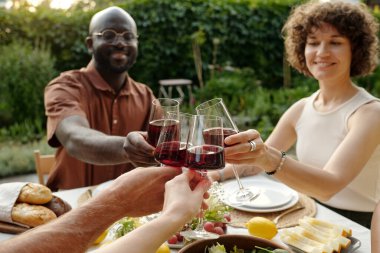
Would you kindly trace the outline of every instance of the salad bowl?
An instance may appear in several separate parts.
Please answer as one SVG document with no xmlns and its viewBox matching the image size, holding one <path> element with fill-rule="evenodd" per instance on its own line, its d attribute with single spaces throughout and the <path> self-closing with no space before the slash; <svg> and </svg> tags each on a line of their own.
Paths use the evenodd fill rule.
<svg viewBox="0 0 380 253">
<path fill-rule="evenodd" d="M 224 245 L 227 253 L 236 251 L 233 251 L 234 245 L 238 249 L 244 250 L 244 252 L 250 252 L 254 249 L 258 251 L 256 247 L 264 248 L 279 249 L 274 252 L 277 253 L 293 252 L 288 248 L 272 241 L 248 235 L 236 235 L 229 234 L 225 235 L 221 235 L 218 239 L 204 240 L 198 240 L 191 243 L 183 247 L 178 253 L 209 253 L 209 248 L 218 244 Z M 279 251 L 280 248 L 285 251 Z M 215 251 L 218 252 L 224 252 L 222 251 Z M 267 252 L 272 252 L 270 251 L 264 251 Z"/>
</svg>

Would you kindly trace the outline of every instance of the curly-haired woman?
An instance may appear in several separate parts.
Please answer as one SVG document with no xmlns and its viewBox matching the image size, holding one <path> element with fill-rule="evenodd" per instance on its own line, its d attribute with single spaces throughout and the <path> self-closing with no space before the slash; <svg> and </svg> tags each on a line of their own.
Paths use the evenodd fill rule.
<svg viewBox="0 0 380 253">
<path fill-rule="evenodd" d="M 311 96 L 301 99 L 289 108 L 280 119 L 273 132 L 264 143 L 256 130 L 250 130 L 226 138 L 226 143 L 234 146 L 226 148 L 226 158 L 228 162 L 239 164 L 250 164 L 251 169 L 260 168 L 289 186 L 314 198 L 335 211 L 365 226 L 370 228 L 371 215 L 380 197 L 380 100 L 370 94 L 364 89 L 355 84 L 351 77 L 369 75 L 376 67 L 378 55 L 378 24 L 365 5 L 340 1 L 311 1 L 294 8 L 283 28 L 286 51 L 289 63 L 297 70 L 317 80 L 320 88 Z M 291 148 L 295 143 L 297 160 L 286 156 L 285 151 Z M 227 168 L 223 176 L 231 175 Z M 218 178 L 218 172 L 211 177 Z M 256 145 L 248 143 L 254 141 Z"/>
</svg>

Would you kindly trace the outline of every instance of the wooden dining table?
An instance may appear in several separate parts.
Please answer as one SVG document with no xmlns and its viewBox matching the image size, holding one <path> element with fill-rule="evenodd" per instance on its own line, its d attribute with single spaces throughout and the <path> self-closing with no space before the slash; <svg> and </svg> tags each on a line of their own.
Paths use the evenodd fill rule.
<svg viewBox="0 0 380 253">
<path fill-rule="evenodd" d="M 347 227 L 352 229 L 352 236 L 360 241 L 361 245 L 355 252 L 358 253 L 371 253 L 371 245 L 370 241 L 371 231 L 367 228 L 360 225 L 349 219 L 348 219 L 316 202 L 316 211 L 315 216 L 316 218 L 324 220 Z M 73 208 L 77 208 L 79 198 L 85 194 L 91 187 L 83 187 L 74 189 L 56 192 L 53 194 L 69 202 Z M 231 226 L 227 226 L 227 234 L 236 234 L 249 235 L 248 230 L 245 228 Z M 8 239 L 13 237 L 16 235 L 5 233 L 0 233 L 0 241 Z M 279 232 L 272 240 L 280 244 L 284 243 L 280 240 L 281 228 Z M 245 183 L 249 179 L 257 176 L 242 178 L 242 183 Z M 263 180 L 271 180 L 264 176 L 259 177 Z M 93 247 L 87 251 L 90 252 L 97 247 Z M 177 249 L 172 249 L 171 252 L 177 252 Z"/>
</svg>

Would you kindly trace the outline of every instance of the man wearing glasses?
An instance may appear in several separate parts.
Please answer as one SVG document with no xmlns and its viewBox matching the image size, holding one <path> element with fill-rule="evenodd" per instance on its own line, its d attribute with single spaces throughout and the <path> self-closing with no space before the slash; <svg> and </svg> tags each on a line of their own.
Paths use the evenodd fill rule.
<svg viewBox="0 0 380 253">
<path fill-rule="evenodd" d="M 128 74 L 128 70 L 135 64 L 138 53 L 138 40 L 136 24 L 131 16 L 121 8 L 111 7 L 97 13 L 92 17 L 89 27 L 89 35 L 86 39 L 87 48 L 92 55 L 92 59 L 86 68 L 64 72 L 49 83 L 45 90 L 45 108 L 48 119 L 47 126 L 47 135 L 49 145 L 57 148 L 55 166 L 48 179 L 47 186 L 53 190 L 74 188 L 98 184 L 113 179 L 137 166 L 145 166 L 156 164 L 152 155 L 154 148 L 144 140 L 146 134 L 138 131 L 145 131 L 148 124 L 151 101 L 155 98 L 150 88 L 133 80 Z"/>
</svg>

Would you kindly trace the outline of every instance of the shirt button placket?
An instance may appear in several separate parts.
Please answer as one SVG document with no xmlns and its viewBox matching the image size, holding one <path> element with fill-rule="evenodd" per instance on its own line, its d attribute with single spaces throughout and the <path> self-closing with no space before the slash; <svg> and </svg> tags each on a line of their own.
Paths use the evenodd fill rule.
<svg viewBox="0 0 380 253">
<path fill-rule="evenodd" d="M 117 135 L 118 133 L 119 127 L 119 123 L 118 119 L 119 115 L 118 108 L 118 100 L 116 97 L 113 102 L 112 111 L 112 118 L 111 131 L 113 135 Z"/>
</svg>

